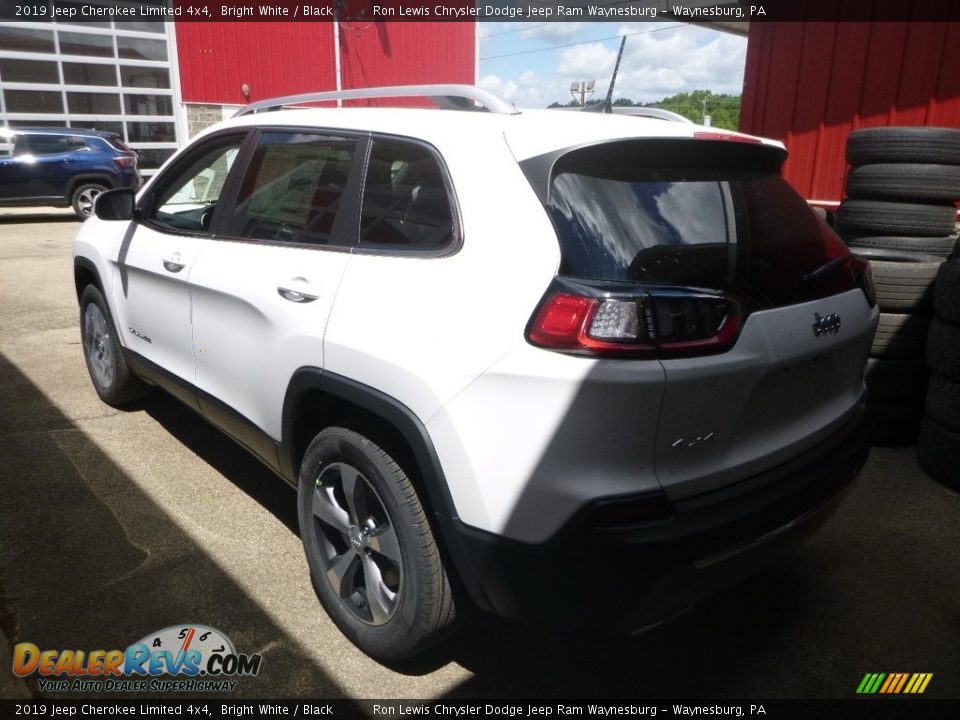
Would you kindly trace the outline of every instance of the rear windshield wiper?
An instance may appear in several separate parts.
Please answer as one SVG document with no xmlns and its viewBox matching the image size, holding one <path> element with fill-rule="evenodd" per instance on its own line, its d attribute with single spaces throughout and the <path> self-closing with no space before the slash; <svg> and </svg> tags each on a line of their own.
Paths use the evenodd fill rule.
<svg viewBox="0 0 960 720">
<path fill-rule="evenodd" d="M 820 279 L 834 271 L 835 269 L 844 265 L 853 257 L 851 253 L 847 255 L 832 259 L 813 270 L 803 275 L 797 285 L 802 286 L 810 284 Z"/>
</svg>

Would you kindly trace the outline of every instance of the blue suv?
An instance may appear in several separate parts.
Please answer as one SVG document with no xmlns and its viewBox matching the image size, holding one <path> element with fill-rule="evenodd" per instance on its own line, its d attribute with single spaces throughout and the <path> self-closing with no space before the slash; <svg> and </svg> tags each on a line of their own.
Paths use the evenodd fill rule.
<svg viewBox="0 0 960 720">
<path fill-rule="evenodd" d="M 0 128 L 0 205 L 34 206 L 40 205 L 71 206 L 82 221 L 92 214 L 94 198 L 105 190 L 115 188 L 138 188 L 141 180 L 137 165 L 137 154 L 125 145 L 119 136 L 110 132 L 69 128 Z"/>
</svg>

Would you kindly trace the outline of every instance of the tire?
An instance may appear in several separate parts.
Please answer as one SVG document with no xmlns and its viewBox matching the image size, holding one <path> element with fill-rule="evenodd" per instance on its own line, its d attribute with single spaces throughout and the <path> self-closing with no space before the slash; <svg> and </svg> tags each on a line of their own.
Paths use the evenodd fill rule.
<svg viewBox="0 0 960 720">
<path fill-rule="evenodd" d="M 93 214 L 94 202 L 97 196 L 108 189 L 105 185 L 98 183 L 84 183 L 76 187 L 73 192 L 71 198 L 71 204 L 76 215 L 82 221 L 87 219 Z"/>
<path fill-rule="evenodd" d="M 926 349 L 926 357 L 928 366 L 931 370 L 952 380 L 960 382 L 960 326 L 946 322 L 938 318 L 934 318 L 930 325 Z"/>
<path fill-rule="evenodd" d="M 864 128 L 853 131 L 848 137 L 846 148 L 846 161 L 853 166 L 874 163 L 929 163 L 955 165 L 960 165 L 960 130 L 949 128 L 909 126 Z"/>
<path fill-rule="evenodd" d="M 875 404 L 869 403 L 866 407 L 868 421 L 875 423 L 871 440 L 873 445 L 888 447 L 900 447 L 916 444 L 923 415 L 923 406 L 920 402 L 911 404 Z"/>
<path fill-rule="evenodd" d="M 438 641 L 452 626 L 455 616 L 452 592 L 425 511 L 409 478 L 389 454 L 367 438 L 346 428 L 329 427 L 317 435 L 307 448 L 300 470 L 298 501 L 301 534 L 315 589 L 322 605 L 343 634 L 368 655 L 386 661 L 408 658 Z"/>
<path fill-rule="evenodd" d="M 930 316 L 926 314 L 915 314 L 885 313 L 881 312 L 878 326 L 870 353 L 872 357 L 887 358 L 923 358 L 925 340 L 930 322 Z"/>
<path fill-rule="evenodd" d="M 846 235 L 844 239 L 845 244 L 855 251 L 863 249 L 875 249 L 925 253 L 945 257 L 951 254 L 954 250 L 957 240 L 956 236 L 928 237 L 872 236 Z"/>
<path fill-rule="evenodd" d="M 935 372 L 930 378 L 925 404 L 926 414 L 940 426 L 953 432 L 960 433 L 960 382 L 952 380 Z"/>
<path fill-rule="evenodd" d="M 912 311 L 929 306 L 932 293 L 932 284 L 944 259 L 933 255 L 885 250 L 864 250 L 855 253 L 860 257 L 870 261 L 872 275 L 876 289 L 878 303 L 881 310 L 904 311 Z"/>
<path fill-rule="evenodd" d="M 954 325 L 960 325 L 960 259 L 946 261 L 941 265 L 933 285 L 932 302 L 934 315 Z"/>
<path fill-rule="evenodd" d="M 846 191 L 849 198 L 883 199 L 951 204 L 960 198 L 960 166 L 932 164 L 872 164 L 855 166 L 848 173 L 846 183 Z"/>
<path fill-rule="evenodd" d="M 149 392 L 150 387 L 131 373 L 126 363 L 108 307 L 99 289 L 89 284 L 80 296 L 80 321 L 82 346 L 89 375 L 97 393 L 103 402 L 115 407 L 123 407 L 141 399 Z"/>
<path fill-rule="evenodd" d="M 839 230 L 845 233 L 852 233 L 876 235 L 929 236 L 941 236 L 952 235 L 956 229 L 956 209 L 951 205 L 928 205 L 912 203 L 897 203 L 874 200 L 844 200 L 837 211 L 836 224 Z"/>
<path fill-rule="evenodd" d="M 921 468 L 932 478 L 942 484 L 955 490 L 960 490 L 960 433 L 953 432 L 941 426 L 928 417 L 923 420 L 921 425 L 918 442 L 918 460 Z"/>
<path fill-rule="evenodd" d="M 925 364 L 920 359 L 902 359 L 868 358 L 863 376 L 867 387 L 867 401 L 872 404 L 920 404 L 926 395 L 929 372 Z"/>
</svg>

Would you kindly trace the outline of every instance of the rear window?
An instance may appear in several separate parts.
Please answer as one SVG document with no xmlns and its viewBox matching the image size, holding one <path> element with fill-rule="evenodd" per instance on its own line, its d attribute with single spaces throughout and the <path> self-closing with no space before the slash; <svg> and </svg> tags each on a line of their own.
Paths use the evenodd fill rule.
<svg viewBox="0 0 960 720">
<path fill-rule="evenodd" d="M 844 291 L 857 285 L 844 269 L 805 277 L 833 259 L 847 254 L 846 248 L 778 173 L 783 151 L 773 148 L 728 142 L 659 140 L 620 142 L 573 151 L 555 162 L 546 205 L 558 234 L 562 252 L 561 275 L 584 279 L 677 285 L 735 292 L 761 306 L 789 304 Z"/>
<path fill-rule="evenodd" d="M 121 138 L 119 135 L 110 135 L 105 137 L 107 141 L 113 148 L 129 154 L 136 154 Z"/>
</svg>

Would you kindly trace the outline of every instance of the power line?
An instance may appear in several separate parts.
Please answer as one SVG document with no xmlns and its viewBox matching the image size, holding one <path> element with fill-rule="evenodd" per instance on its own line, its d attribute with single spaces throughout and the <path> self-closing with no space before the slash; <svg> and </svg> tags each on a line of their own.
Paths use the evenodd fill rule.
<svg viewBox="0 0 960 720">
<path fill-rule="evenodd" d="M 684 27 L 683 23 L 650 30 L 642 31 L 607 37 L 582 41 L 549 47 L 490 56 L 484 56 L 479 59 L 484 60 L 497 59 L 557 50 L 586 44 L 602 42 L 613 40 L 618 40 L 624 36 L 629 37 L 639 35 L 647 34 Z"/>
<path fill-rule="evenodd" d="M 516 33 L 543 27 L 550 24 L 548 23 L 539 23 L 520 28 L 513 29 L 497 33 L 481 36 L 481 39 L 487 39 Z"/>
</svg>

